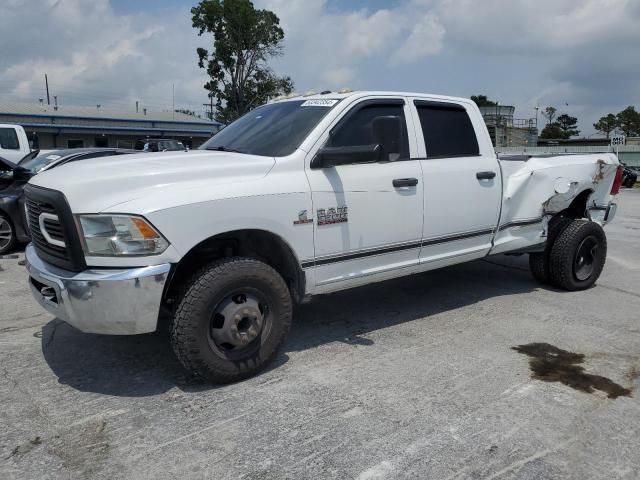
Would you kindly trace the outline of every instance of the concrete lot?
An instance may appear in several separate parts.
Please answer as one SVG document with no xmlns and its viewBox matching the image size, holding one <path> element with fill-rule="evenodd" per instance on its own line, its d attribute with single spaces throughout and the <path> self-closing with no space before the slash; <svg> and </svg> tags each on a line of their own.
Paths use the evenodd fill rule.
<svg viewBox="0 0 640 480">
<path fill-rule="evenodd" d="M 621 193 L 618 217 L 608 228 L 609 258 L 598 286 L 586 292 L 568 293 L 540 287 L 528 274 L 526 257 L 499 257 L 319 298 L 299 309 L 289 343 L 273 368 L 258 377 L 231 386 L 215 387 L 202 384 L 184 374 L 163 336 L 107 337 L 83 334 L 46 314 L 29 298 L 25 272 L 16 259 L 0 259 L 0 403 L 0 478 L 209 478 L 213 479 L 270 478 L 435 478 L 508 478 L 529 479 L 640 478 L 640 394 L 610 400 L 603 392 L 587 393 L 559 384 L 531 379 L 528 358 L 510 347 L 539 341 L 585 355 L 585 371 L 604 376 L 628 388 L 639 388 L 640 354 L 640 189 Z"/>
</svg>

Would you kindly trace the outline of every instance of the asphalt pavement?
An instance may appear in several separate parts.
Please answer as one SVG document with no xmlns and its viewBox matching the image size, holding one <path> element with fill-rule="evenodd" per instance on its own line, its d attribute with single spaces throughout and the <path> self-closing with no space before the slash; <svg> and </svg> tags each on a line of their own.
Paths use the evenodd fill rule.
<svg viewBox="0 0 640 480">
<path fill-rule="evenodd" d="M 570 293 L 540 286 L 529 275 L 526 257 L 496 257 L 317 298 L 297 310 L 289 343 L 272 368 L 253 379 L 227 386 L 210 386 L 184 374 L 163 334 L 117 337 L 83 334 L 46 313 L 31 299 L 21 253 L 0 259 L 0 479 L 92 478 L 271 479 L 384 479 L 407 478 L 460 479 L 640 479 L 640 365 L 640 188 L 620 194 L 618 217 L 606 229 L 610 246 L 607 263 L 598 285 L 587 291 Z M 565 361 L 550 382 L 532 378 L 531 363 Z M 541 349 L 544 359 L 530 357 Z"/>
</svg>

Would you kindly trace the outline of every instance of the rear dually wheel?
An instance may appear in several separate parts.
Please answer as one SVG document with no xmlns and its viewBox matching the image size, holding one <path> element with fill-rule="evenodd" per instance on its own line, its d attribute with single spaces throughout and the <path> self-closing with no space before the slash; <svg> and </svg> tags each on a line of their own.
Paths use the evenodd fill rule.
<svg viewBox="0 0 640 480">
<path fill-rule="evenodd" d="M 606 236 L 601 226 L 594 222 L 586 220 L 573 220 L 556 239 L 552 247 L 549 262 L 551 281 L 557 286 L 571 291 L 588 289 L 595 283 L 601 274 L 606 260 L 607 246 Z"/>
</svg>

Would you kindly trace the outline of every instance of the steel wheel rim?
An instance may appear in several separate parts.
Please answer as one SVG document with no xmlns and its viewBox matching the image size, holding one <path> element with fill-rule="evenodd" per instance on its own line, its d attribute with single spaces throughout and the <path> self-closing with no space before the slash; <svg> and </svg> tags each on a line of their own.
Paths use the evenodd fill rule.
<svg viewBox="0 0 640 480">
<path fill-rule="evenodd" d="M 237 290 L 227 295 L 215 305 L 211 313 L 208 330 L 208 337 L 209 343 L 214 353 L 223 358 L 232 360 L 246 358 L 256 352 L 262 343 L 268 338 L 272 325 L 272 313 L 264 294 L 254 289 L 247 288 Z"/>
<path fill-rule="evenodd" d="M 13 235 L 13 230 L 9 222 L 4 218 L 0 217 L 0 249 L 4 249 L 11 243 Z"/>
<path fill-rule="evenodd" d="M 574 258 L 574 274 L 577 280 L 582 281 L 588 280 L 593 273 L 600 246 L 599 242 L 595 236 L 591 235 L 582 240 L 576 251 Z"/>
</svg>

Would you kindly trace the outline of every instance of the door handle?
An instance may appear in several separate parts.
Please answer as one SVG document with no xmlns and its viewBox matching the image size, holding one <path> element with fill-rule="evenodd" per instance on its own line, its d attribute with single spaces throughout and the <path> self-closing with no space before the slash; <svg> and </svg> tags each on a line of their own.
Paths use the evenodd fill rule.
<svg viewBox="0 0 640 480">
<path fill-rule="evenodd" d="M 394 179 L 392 183 L 394 188 L 408 187 L 412 187 L 417 185 L 418 183 L 418 179 L 416 178 L 402 178 L 398 179 Z"/>
<path fill-rule="evenodd" d="M 476 175 L 477 179 L 481 180 L 486 179 L 493 179 L 496 175 L 497 174 L 493 171 L 484 171 L 480 172 L 477 172 Z"/>
</svg>

